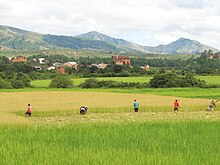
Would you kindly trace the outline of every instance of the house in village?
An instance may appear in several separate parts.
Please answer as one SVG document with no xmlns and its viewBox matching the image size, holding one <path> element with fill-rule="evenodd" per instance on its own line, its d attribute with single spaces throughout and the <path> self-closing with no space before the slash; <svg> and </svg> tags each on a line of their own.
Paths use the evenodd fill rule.
<svg viewBox="0 0 220 165">
<path fill-rule="evenodd" d="M 41 71 L 42 70 L 41 66 L 34 66 L 33 68 L 38 71 Z"/>
<path fill-rule="evenodd" d="M 149 65 L 145 65 L 141 67 L 142 69 L 146 71 L 150 70 L 150 66 Z"/>
<path fill-rule="evenodd" d="M 57 68 L 55 66 L 51 66 L 46 69 L 50 71 L 51 70 L 55 70 Z"/>
<path fill-rule="evenodd" d="M 75 62 L 67 62 L 67 63 L 56 65 L 55 65 L 57 72 L 62 73 L 64 74 L 65 72 L 65 68 L 72 68 L 77 70 L 78 68 L 78 64 Z"/>
<path fill-rule="evenodd" d="M 115 61 L 115 64 L 120 65 L 130 65 L 130 57 L 128 56 L 112 56 L 113 61 Z"/>
<path fill-rule="evenodd" d="M 61 67 L 57 67 L 56 70 L 56 71 L 60 73 L 65 74 L 65 68 L 60 66 Z"/>
<path fill-rule="evenodd" d="M 75 62 L 68 62 L 66 63 L 65 63 L 61 66 L 66 67 L 73 68 L 77 70 L 78 68 L 78 64 Z"/>
<path fill-rule="evenodd" d="M 46 61 L 45 58 L 38 58 L 40 64 L 45 64 Z"/>
<path fill-rule="evenodd" d="M 11 58 L 10 61 L 13 62 L 25 62 L 26 63 L 27 62 L 27 58 L 22 56 L 18 56 L 15 58 Z"/>
<path fill-rule="evenodd" d="M 100 69 L 104 69 L 109 65 L 107 64 L 102 63 L 100 64 L 93 64 L 89 65 L 92 67 L 92 66 L 96 67 Z"/>
</svg>

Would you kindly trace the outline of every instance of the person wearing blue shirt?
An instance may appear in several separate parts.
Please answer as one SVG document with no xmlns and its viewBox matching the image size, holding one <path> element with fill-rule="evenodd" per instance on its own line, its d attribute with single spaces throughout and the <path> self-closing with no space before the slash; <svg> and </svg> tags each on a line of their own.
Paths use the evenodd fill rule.
<svg viewBox="0 0 220 165">
<path fill-rule="evenodd" d="M 139 102 L 136 101 L 138 100 L 134 100 L 133 107 L 134 105 L 134 112 L 138 112 L 139 106 Z"/>
</svg>

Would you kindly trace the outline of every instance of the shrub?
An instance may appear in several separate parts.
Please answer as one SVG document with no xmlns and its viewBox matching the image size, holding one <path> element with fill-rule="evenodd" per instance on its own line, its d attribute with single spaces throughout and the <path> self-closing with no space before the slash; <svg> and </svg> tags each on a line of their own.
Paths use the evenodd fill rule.
<svg viewBox="0 0 220 165">
<path fill-rule="evenodd" d="M 1 89 L 8 88 L 12 88 L 11 83 L 4 80 L 0 77 L 0 87 Z"/>
<path fill-rule="evenodd" d="M 18 73 L 17 74 L 17 75 L 15 79 L 18 80 L 22 81 L 24 85 L 24 87 L 30 87 L 30 82 L 31 82 L 30 78 L 28 74 L 25 74 L 20 72 Z"/>
<path fill-rule="evenodd" d="M 17 89 L 22 88 L 26 87 L 25 86 L 24 82 L 21 80 L 17 80 L 15 79 L 11 81 L 11 83 L 12 87 Z"/>
<path fill-rule="evenodd" d="M 144 88 L 148 86 L 148 84 L 147 83 L 143 83 L 129 82 L 120 82 L 109 80 L 110 81 L 105 81 L 103 80 L 99 81 L 93 78 L 91 79 L 86 79 L 84 83 L 80 84 L 80 87 L 85 88 L 127 88 L 131 87 L 136 88 Z"/>
<path fill-rule="evenodd" d="M 98 88 L 98 81 L 96 79 L 92 78 L 91 79 L 87 79 L 83 82 L 85 83 L 80 84 L 79 86 L 83 88 Z"/>
<path fill-rule="evenodd" d="M 50 84 L 49 87 L 54 88 L 69 88 L 73 87 L 73 81 L 67 76 L 61 75 L 59 75 L 53 79 Z"/>
<path fill-rule="evenodd" d="M 156 88 L 166 88 L 183 87 L 204 87 L 206 86 L 205 81 L 201 80 L 196 78 L 191 75 L 182 76 L 172 73 L 168 73 L 170 74 L 158 74 L 153 77 L 150 81 L 149 83 L 149 87 Z"/>
</svg>

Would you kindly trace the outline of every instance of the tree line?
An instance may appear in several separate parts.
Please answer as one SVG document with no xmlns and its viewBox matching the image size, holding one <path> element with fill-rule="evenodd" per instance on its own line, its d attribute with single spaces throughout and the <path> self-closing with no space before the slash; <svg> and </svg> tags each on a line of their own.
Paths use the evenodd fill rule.
<svg viewBox="0 0 220 165">
<path fill-rule="evenodd" d="M 220 75 L 220 62 L 218 53 L 215 54 L 210 50 L 202 52 L 200 58 L 194 58 L 193 56 L 186 60 L 176 59 L 178 60 L 162 59 L 164 58 L 156 59 L 151 59 L 136 57 L 131 58 L 131 66 L 127 65 L 116 65 L 110 57 L 78 57 L 80 58 L 73 57 L 69 57 L 62 55 L 55 55 L 51 56 L 42 54 L 36 55 L 29 57 L 27 63 L 19 62 L 14 63 L 4 56 L 0 56 L 0 88 L 19 88 L 30 87 L 31 80 L 42 79 L 53 79 L 60 74 L 55 70 L 51 70 L 43 69 L 39 71 L 34 68 L 31 60 L 42 57 L 46 59 L 46 63 L 41 66 L 45 68 L 52 65 L 56 62 L 64 63 L 66 62 L 73 61 L 77 62 L 79 66 L 77 70 L 73 68 L 65 68 L 66 75 L 72 77 L 89 77 L 93 78 L 98 77 L 118 77 L 141 76 L 145 76 L 149 75 L 154 76 L 172 74 L 182 77 L 186 76 L 181 84 L 185 84 L 190 79 L 188 75 Z M 109 65 L 106 68 L 100 69 L 95 66 L 91 66 L 91 64 L 98 64 L 101 63 L 105 63 Z M 107 81 L 107 86 L 126 86 L 125 84 L 118 84 L 114 82 L 108 82 Z M 144 70 L 140 67 L 145 65 L 150 65 L 150 70 Z M 128 84 L 127 86 L 146 86 L 146 84 L 142 85 L 138 84 Z M 167 86 L 175 86 L 176 82 L 172 85 L 164 85 Z M 200 85 L 196 84 L 199 86 L 204 86 L 199 83 Z M 105 84 L 106 82 L 101 82 L 101 83 Z M 160 84 L 158 87 L 162 87 Z M 98 83 L 101 86 L 99 81 Z"/>
</svg>

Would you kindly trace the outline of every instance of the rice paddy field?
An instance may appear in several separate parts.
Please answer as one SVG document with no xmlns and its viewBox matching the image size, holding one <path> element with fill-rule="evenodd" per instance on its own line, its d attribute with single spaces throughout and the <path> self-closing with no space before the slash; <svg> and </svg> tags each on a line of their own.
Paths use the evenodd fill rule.
<svg viewBox="0 0 220 165">
<path fill-rule="evenodd" d="M 218 88 L 202 89 L 196 88 L 154 89 L 81 89 L 77 88 L 71 89 L 55 89 L 38 88 L 34 89 L 8 90 L 0 90 L 0 129 L 1 133 L 0 140 L 0 165 L 29 164 L 33 165 L 37 164 L 66 164 L 71 164 L 111 165 L 120 164 L 133 165 L 160 164 L 158 165 L 195 164 L 220 164 L 220 149 L 219 145 L 220 135 L 220 108 L 218 102 L 214 112 L 205 111 L 210 102 L 211 98 L 216 99 L 220 98 L 220 91 Z M 89 108 L 88 113 L 83 116 L 79 115 L 79 107 L 86 104 Z M 138 100 L 140 104 L 140 109 L 138 113 L 133 113 L 133 102 L 134 98 Z M 33 107 L 33 114 L 31 118 L 24 115 L 29 102 Z M 173 100 L 178 99 L 181 107 L 178 112 L 173 112 Z"/>
</svg>

